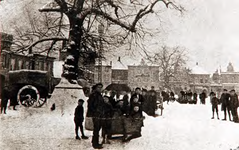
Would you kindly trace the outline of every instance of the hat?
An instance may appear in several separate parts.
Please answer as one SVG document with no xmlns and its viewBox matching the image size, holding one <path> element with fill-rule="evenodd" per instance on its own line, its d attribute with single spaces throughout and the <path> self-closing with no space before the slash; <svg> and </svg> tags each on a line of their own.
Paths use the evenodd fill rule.
<svg viewBox="0 0 239 150">
<path fill-rule="evenodd" d="M 103 84 L 101 83 L 97 83 L 95 86 L 95 87 L 100 86 L 104 87 L 103 86 Z"/>
<path fill-rule="evenodd" d="M 142 92 L 147 92 L 147 90 L 146 89 L 142 89 Z"/>
<path fill-rule="evenodd" d="M 142 89 L 138 87 L 134 90 L 140 90 Z"/>
<path fill-rule="evenodd" d="M 235 90 L 233 89 L 229 92 L 235 92 Z"/>
<path fill-rule="evenodd" d="M 223 91 L 227 91 L 227 89 L 223 89 Z"/>
<path fill-rule="evenodd" d="M 79 99 L 78 102 L 80 102 L 84 103 L 84 100 L 83 99 Z"/>
<path fill-rule="evenodd" d="M 110 98 L 108 95 L 104 95 L 103 97 Z"/>
</svg>

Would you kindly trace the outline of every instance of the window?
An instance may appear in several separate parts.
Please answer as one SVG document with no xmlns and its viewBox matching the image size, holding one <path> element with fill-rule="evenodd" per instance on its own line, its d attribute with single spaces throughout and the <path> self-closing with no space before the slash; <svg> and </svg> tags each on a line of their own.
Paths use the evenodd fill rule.
<svg viewBox="0 0 239 150">
<path fill-rule="evenodd" d="M 203 83 L 203 79 L 200 79 L 200 83 Z"/>
<path fill-rule="evenodd" d="M 22 60 L 19 60 L 18 63 L 18 69 L 23 69 L 22 66 L 23 63 Z"/>
<path fill-rule="evenodd" d="M 30 61 L 26 61 L 25 64 L 25 69 L 30 69 L 29 62 Z"/>
<path fill-rule="evenodd" d="M 15 61 L 16 63 L 15 59 L 12 58 L 11 61 L 10 68 L 8 69 L 12 70 L 15 70 Z"/>
</svg>

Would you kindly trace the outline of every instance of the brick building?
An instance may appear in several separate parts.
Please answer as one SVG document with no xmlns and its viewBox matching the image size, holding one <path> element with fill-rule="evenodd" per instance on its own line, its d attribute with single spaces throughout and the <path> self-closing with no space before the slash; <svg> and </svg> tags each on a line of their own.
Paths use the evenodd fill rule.
<svg viewBox="0 0 239 150">
<path fill-rule="evenodd" d="M 159 76 L 159 66 L 149 66 L 145 64 L 143 60 L 142 60 L 140 64 L 141 65 L 134 65 L 128 66 L 128 86 L 132 88 L 133 89 L 137 87 L 141 87 L 146 89 L 150 89 L 151 86 L 153 86 L 156 88 L 154 89 L 159 89 L 159 83 L 160 85 Z"/>
</svg>

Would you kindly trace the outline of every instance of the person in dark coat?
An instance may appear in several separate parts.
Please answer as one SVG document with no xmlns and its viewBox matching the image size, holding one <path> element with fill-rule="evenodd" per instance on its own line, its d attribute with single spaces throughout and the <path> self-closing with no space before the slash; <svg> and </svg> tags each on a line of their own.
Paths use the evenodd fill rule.
<svg viewBox="0 0 239 150">
<path fill-rule="evenodd" d="M 215 93 L 214 92 L 210 94 L 210 96 L 212 107 L 212 118 L 210 119 L 214 119 L 214 113 L 216 110 L 217 118 L 219 119 L 218 109 L 219 99 L 217 98 Z"/>
<path fill-rule="evenodd" d="M 189 89 L 186 93 L 187 100 L 190 104 L 192 99 L 193 93 L 191 91 L 191 89 Z"/>
<path fill-rule="evenodd" d="M 157 99 L 156 92 L 152 91 L 150 91 L 148 95 L 148 97 L 145 103 L 146 105 L 147 103 L 146 110 L 147 110 L 146 113 L 150 116 L 155 116 L 155 111 L 157 108 Z"/>
<path fill-rule="evenodd" d="M 180 91 L 181 97 L 183 102 L 186 98 L 186 94 L 185 91 L 181 90 L 183 91 Z"/>
<path fill-rule="evenodd" d="M 201 104 L 205 104 L 206 96 L 207 98 L 205 91 L 203 90 L 201 94 L 199 96 L 201 103 Z"/>
<path fill-rule="evenodd" d="M 75 125 L 75 129 L 76 139 L 79 139 L 80 141 L 80 138 L 78 134 L 78 130 L 80 126 L 80 129 L 82 136 L 81 135 L 82 139 L 89 139 L 87 138 L 89 137 L 85 136 L 82 123 L 83 123 L 84 119 L 84 110 L 83 106 L 84 100 L 80 99 L 78 101 L 78 105 L 75 109 L 74 118 Z"/>
<path fill-rule="evenodd" d="M 138 101 L 140 104 L 142 106 L 145 100 L 143 96 L 141 94 L 141 90 L 138 86 L 135 90 L 135 93 L 131 96 L 130 101 L 130 106 L 132 106 L 133 102 L 133 100 L 136 96 L 138 99 Z"/>
<path fill-rule="evenodd" d="M 193 95 L 193 100 L 194 104 L 197 104 L 197 99 L 198 101 L 197 97 L 198 95 L 195 91 Z"/>
<path fill-rule="evenodd" d="M 127 93 L 125 91 L 123 94 L 123 98 L 122 99 L 124 103 L 124 106 L 128 106 L 129 104 L 129 97 Z"/>
<path fill-rule="evenodd" d="M 233 121 L 236 123 L 239 123 L 238 116 L 237 108 L 239 107 L 238 96 L 235 92 L 235 90 L 231 90 L 230 93 L 230 98 L 231 112 L 233 117 Z"/>
<path fill-rule="evenodd" d="M 115 107 L 116 103 L 115 97 L 117 93 L 116 91 L 111 91 L 110 94 L 109 100 L 112 106 Z"/>
<path fill-rule="evenodd" d="M 221 119 L 225 121 L 227 120 L 227 113 L 228 111 L 229 120 L 231 121 L 230 107 L 230 103 L 229 98 L 230 100 L 230 95 L 227 90 L 228 89 L 224 89 L 222 94 L 221 95 L 220 100 L 221 106 L 221 110 L 224 111 L 224 119 Z"/>
<path fill-rule="evenodd" d="M 114 112 L 113 112 L 114 110 L 110 102 L 109 103 L 109 98 L 108 96 L 104 96 L 104 114 L 102 122 L 102 135 L 103 139 L 102 143 L 105 144 L 110 144 L 109 137 L 110 139 L 111 133 L 111 129 L 112 119 Z"/>
<path fill-rule="evenodd" d="M 9 97 L 8 99 L 8 92 L 5 88 L 2 90 L 1 97 L 1 113 L 5 112 L 3 113 L 6 114 L 7 106 Z"/>
<path fill-rule="evenodd" d="M 135 105 L 133 108 L 133 110 L 131 110 L 129 118 L 134 122 L 135 121 L 137 121 L 143 117 L 142 110 L 140 109 L 140 105 Z M 141 128 L 143 125 L 143 119 L 142 122 L 138 122 L 140 123 L 140 130 L 131 134 L 130 136 L 124 138 L 123 141 L 124 142 L 130 141 L 131 140 L 135 138 L 141 137 Z"/>
<path fill-rule="evenodd" d="M 102 144 L 99 144 L 99 132 L 102 127 L 102 119 L 104 116 L 104 100 L 101 93 L 102 91 L 103 85 L 100 83 L 99 83 L 95 85 L 93 89 L 94 89 L 92 93 L 90 94 L 88 102 L 88 116 L 93 118 L 93 127 L 94 125 L 92 141 L 92 146 L 97 149 L 103 149 Z"/>
<path fill-rule="evenodd" d="M 173 91 L 171 91 L 170 94 L 170 99 L 171 101 L 175 101 L 175 96 L 174 98 L 175 95 Z"/>
<path fill-rule="evenodd" d="M 161 94 L 163 98 L 163 102 L 167 101 L 167 105 L 169 102 L 169 95 L 166 91 L 162 91 Z"/>
</svg>

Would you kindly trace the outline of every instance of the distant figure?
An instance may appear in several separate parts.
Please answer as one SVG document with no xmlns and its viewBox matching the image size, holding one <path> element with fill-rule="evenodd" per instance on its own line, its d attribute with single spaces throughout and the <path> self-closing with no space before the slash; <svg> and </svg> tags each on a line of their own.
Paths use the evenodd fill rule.
<svg viewBox="0 0 239 150">
<path fill-rule="evenodd" d="M 115 97 L 117 93 L 116 91 L 111 91 L 110 94 L 110 96 L 109 100 L 112 106 L 115 107 L 116 103 Z"/>
<path fill-rule="evenodd" d="M 1 95 L 1 113 L 5 112 L 3 113 L 6 114 L 7 106 L 9 97 L 8 99 L 8 91 L 5 89 L 3 89 Z"/>
<path fill-rule="evenodd" d="M 155 112 L 157 108 L 157 100 L 156 91 L 151 90 L 148 95 L 148 97 L 144 104 L 145 106 L 145 112 L 150 116 L 154 116 L 156 115 Z"/>
<path fill-rule="evenodd" d="M 212 118 L 210 119 L 214 119 L 214 113 L 216 110 L 217 118 L 219 119 L 218 111 L 218 107 L 219 99 L 217 98 L 215 93 L 210 93 L 210 97 L 212 106 Z"/>
<path fill-rule="evenodd" d="M 198 96 L 196 92 L 194 92 L 193 96 L 193 100 L 194 104 L 197 104 L 197 96 Z"/>
<path fill-rule="evenodd" d="M 207 96 L 206 95 L 205 91 L 203 90 L 201 94 L 200 93 L 199 97 L 202 105 L 203 103 L 205 106 L 205 101 Z"/>
<path fill-rule="evenodd" d="M 193 92 L 192 94 L 191 89 L 189 89 L 186 93 L 187 100 L 190 102 L 192 100 Z"/>
<path fill-rule="evenodd" d="M 80 126 L 80 129 L 82 136 L 81 135 L 82 139 L 89 139 L 87 138 L 89 137 L 85 136 L 82 123 L 83 123 L 84 119 L 84 110 L 83 106 L 84 100 L 80 99 L 78 101 L 78 105 L 75 109 L 74 118 L 75 125 L 75 129 L 76 139 L 80 140 L 80 138 L 78 134 L 78 130 Z"/>
<path fill-rule="evenodd" d="M 239 107 L 238 96 L 235 92 L 235 90 L 231 90 L 230 93 L 230 97 L 231 111 L 233 117 L 233 121 L 236 123 L 239 123 L 238 116 L 237 108 Z"/>
<path fill-rule="evenodd" d="M 222 94 L 220 98 L 221 106 L 221 110 L 224 111 L 224 119 L 221 119 L 225 121 L 227 120 L 227 113 L 228 111 L 229 120 L 231 121 L 230 107 L 230 103 L 229 98 L 230 100 L 230 95 L 227 90 L 228 89 L 224 89 Z"/>
</svg>

